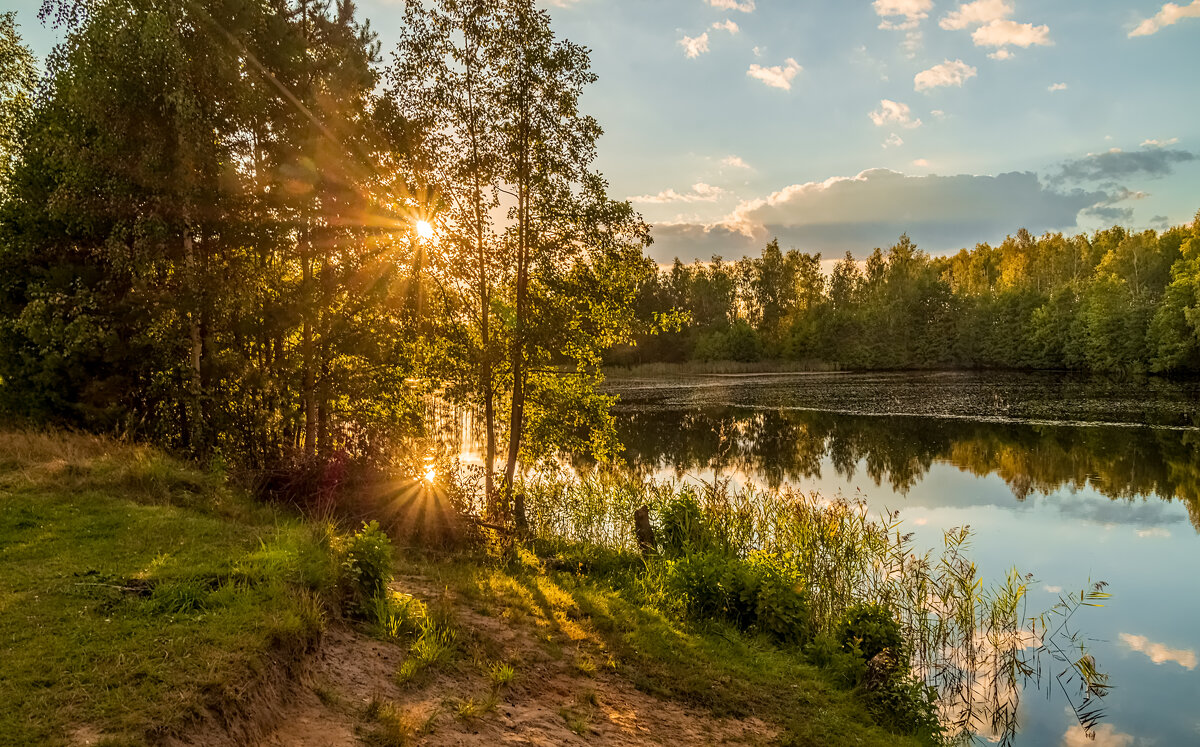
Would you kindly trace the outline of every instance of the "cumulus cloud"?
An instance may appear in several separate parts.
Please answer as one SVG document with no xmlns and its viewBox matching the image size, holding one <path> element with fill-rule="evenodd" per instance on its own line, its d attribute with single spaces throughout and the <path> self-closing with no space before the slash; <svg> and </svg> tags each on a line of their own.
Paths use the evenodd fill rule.
<svg viewBox="0 0 1200 747">
<path fill-rule="evenodd" d="M 998 48 L 988 56 L 998 60 L 1009 60 L 1013 55 L 1008 46 L 1027 48 L 1032 45 L 1047 46 L 1052 44 L 1049 27 L 1045 25 L 1036 26 L 1030 23 L 1019 23 L 1010 19 L 1014 9 L 1012 5 L 1004 0 L 978 0 L 969 3 L 961 4 L 958 9 L 948 14 L 939 21 L 940 28 L 951 30 L 962 30 L 974 27 L 972 38 L 975 46 Z"/>
<path fill-rule="evenodd" d="M 1171 662 L 1189 670 L 1195 670 L 1198 660 L 1196 652 L 1190 649 L 1172 649 L 1161 643 L 1153 642 L 1144 636 L 1120 633 L 1118 638 L 1131 650 L 1145 655 L 1157 664 Z"/>
<path fill-rule="evenodd" d="M 976 46 L 1004 47 L 1009 45 L 1027 48 L 1033 45 L 1048 46 L 1053 44 L 1049 36 L 1049 27 L 1045 25 L 1035 26 L 1030 23 L 1019 23 L 1009 20 L 995 20 L 977 29 L 972 33 L 972 39 Z"/>
<path fill-rule="evenodd" d="M 1200 17 L 1200 0 L 1195 0 L 1188 5 L 1182 6 L 1172 3 L 1166 3 L 1156 15 L 1143 21 L 1127 35 L 1130 37 L 1135 37 L 1151 35 L 1166 27 L 1174 24 L 1185 18 L 1192 17 Z"/>
<path fill-rule="evenodd" d="M 748 169 L 752 168 L 741 157 L 734 155 L 730 155 L 720 160 L 721 165 L 729 168 Z"/>
<path fill-rule="evenodd" d="M 772 66 L 768 67 L 752 64 L 747 72 L 748 76 L 761 81 L 767 85 L 785 90 L 790 90 L 791 82 L 803 68 L 792 58 L 788 58 L 783 66 Z"/>
<path fill-rule="evenodd" d="M 724 10 L 734 10 L 747 13 L 755 11 L 755 0 L 707 0 L 712 7 Z"/>
<path fill-rule="evenodd" d="M 1056 92 L 1066 90 L 1068 89 L 1068 85 L 1064 82 L 1056 83 L 1050 85 L 1047 90 L 1051 92 Z"/>
<path fill-rule="evenodd" d="M 1141 143 L 1141 147 L 1151 147 L 1160 148 L 1175 144 L 1179 142 L 1178 138 L 1163 139 L 1165 140 L 1153 139 L 1147 139 Z"/>
<path fill-rule="evenodd" d="M 1175 165 L 1199 160 L 1196 155 L 1188 151 L 1160 147 L 1137 151 L 1124 151 L 1116 147 L 1104 153 L 1094 154 L 1062 163 L 1059 173 L 1052 176 L 1052 182 L 1096 182 L 1123 179 L 1134 176 L 1161 177 L 1171 174 Z"/>
<path fill-rule="evenodd" d="M 783 245 L 834 254 L 853 250 L 861 256 L 875 246 L 887 246 L 905 231 L 924 248 L 935 252 L 970 246 L 981 240 L 998 240 L 1020 225 L 1035 233 L 1075 228 L 1079 212 L 1107 198 L 1107 193 L 1052 189 L 1041 183 L 1035 173 L 1010 173 L 997 176 L 958 175 L 954 176 L 909 176 L 886 169 L 872 169 L 853 176 L 789 186 L 764 198 L 743 201 L 724 219 L 711 223 L 677 223 L 656 225 L 653 231 L 656 240 L 649 250 L 656 260 L 668 263 L 675 255 L 687 260 L 719 254 L 729 257 L 757 251 L 772 237 L 778 237 Z"/>
<path fill-rule="evenodd" d="M 914 87 L 916 91 L 926 90 L 932 88 L 954 86 L 961 87 L 966 80 L 977 75 L 977 69 L 958 59 L 954 61 L 947 60 L 943 62 L 917 74 L 914 78 Z"/>
<path fill-rule="evenodd" d="M 695 58 L 709 51 L 708 36 L 707 31 L 696 37 L 689 37 L 685 35 L 677 43 L 684 48 L 686 56 L 690 59 Z"/>
<path fill-rule="evenodd" d="M 729 19 L 720 22 L 716 22 L 712 24 L 711 28 L 715 30 L 722 30 L 727 31 L 731 34 L 738 34 L 740 30 L 739 25 Z"/>
<path fill-rule="evenodd" d="M 882 19 L 879 28 L 887 30 L 907 30 L 916 28 L 922 20 L 928 17 L 928 13 L 932 8 L 932 0 L 874 0 L 873 7 L 876 13 Z"/>
<path fill-rule="evenodd" d="M 654 204 L 712 202 L 716 200 L 726 192 L 722 188 L 699 182 L 691 186 L 691 191 L 681 194 L 672 189 L 667 189 L 655 195 L 647 195 L 635 196 L 628 198 L 631 202 Z"/>
<path fill-rule="evenodd" d="M 1013 11 L 1013 7 L 1003 0 L 978 0 L 974 2 L 961 4 L 957 10 L 948 14 L 940 20 L 939 27 L 948 30 L 962 30 L 974 25 L 984 25 L 996 20 L 1007 18 Z"/>
<path fill-rule="evenodd" d="M 914 120 L 911 115 L 910 107 L 904 103 L 883 99 L 880 103 L 880 108 L 867 114 L 872 122 L 878 127 L 894 124 L 910 129 L 920 127 L 922 123 L 919 118 Z"/>
<path fill-rule="evenodd" d="M 897 133 L 891 133 L 887 139 L 883 143 L 883 148 L 903 146 L 904 141 Z"/>
</svg>

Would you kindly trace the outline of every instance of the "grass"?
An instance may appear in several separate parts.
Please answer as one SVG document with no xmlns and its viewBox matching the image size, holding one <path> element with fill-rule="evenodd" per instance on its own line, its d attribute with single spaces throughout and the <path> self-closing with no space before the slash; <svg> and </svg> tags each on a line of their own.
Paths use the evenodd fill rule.
<svg viewBox="0 0 1200 747">
<path fill-rule="evenodd" d="M 202 473 L 150 449 L 83 435 L 14 431 L 0 433 L 0 652 L 4 673 L 0 680 L 0 744 L 65 744 L 79 741 L 78 734 L 97 733 L 113 743 L 137 744 L 155 741 L 182 729 L 211 707 L 233 716 L 265 679 L 286 675 L 286 667 L 315 642 L 325 621 L 322 595 L 331 587 L 333 570 L 317 534 L 304 523 L 280 516 L 225 486 L 221 477 Z"/>
<path fill-rule="evenodd" d="M 595 677 L 598 661 L 606 661 L 605 669 L 615 670 L 643 691 L 696 706 L 719 717 L 757 717 L 780 728 L 782 744 L 809 745 L 906 745 L 920 742 L 890 733 L 873 723 L 858 695 L 833 679 L 830 673 L 811 664 L 799 650 L 780 647 L 762 637 L 747 634 L 728 626 L 687 624 L 661 613 L 625 584 L 614 586 L 601 578 L 565 571 L 553 571 L 529 562 L 505 564 L 470 558 L 429 560 L 414 555 L 405 560 L 411 569 L 456 592 L 468 605 L 490 605 L 496 616 L 546 632 L 550 638 L 569 638 L 580 648 L 571 661 L 579 678 Z M 559 712 L 569 728 L 579 734 L 587 734 L 594 708 L 584 701 L 564 705 Z"/>
</svg>

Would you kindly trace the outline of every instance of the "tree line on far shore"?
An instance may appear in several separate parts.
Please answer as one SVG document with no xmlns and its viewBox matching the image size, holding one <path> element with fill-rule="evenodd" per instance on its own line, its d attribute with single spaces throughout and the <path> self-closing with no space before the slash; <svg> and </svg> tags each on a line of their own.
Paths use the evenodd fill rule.
<svg viewBox="0 0 1200 747">
<path fill-rule="evenodd" d="M 1194 223 L 1161 231 L 1132 232 L 1120 227 L 1072 236 L 1056 233 L 1035 237 L 1022 228 L 995 247 L 982 243 L 949 256 L 933 257 L 918 249 L 906 234 L 887 250 L 876 249 L 861 263 L 848 254 L 827 274 L 822 272 L 821 255 L 782 250 L 775 240 L 759 256 L 731 262 L 722 259 L 663 267 L 642 286 L 639 301 L 644 313 L 682 310 L 685 321 L 678 329 L 612 351 L 610 364 L 689 361 L 787 359 L 866 369 L 951 367 L 1074 370 L 1113 373 L 1195 374 L 1200 371 L 1200 212 Z"/>
</svg>

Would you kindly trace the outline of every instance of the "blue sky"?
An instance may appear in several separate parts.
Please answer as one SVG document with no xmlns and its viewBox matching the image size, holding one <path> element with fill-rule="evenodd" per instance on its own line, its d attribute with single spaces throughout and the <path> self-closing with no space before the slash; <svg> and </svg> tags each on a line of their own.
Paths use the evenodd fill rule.
<svg viewBox="0 0 1200 747">
<path fill-rule="evenodd" d="M 609 179 L 613 197 L 630 198 L 655 228 L 651 254 L 661 261 L 756 253 L 774 235 L 785 246 L 837 257 L 849 249 L 859 257 L 907 232 L 930 253 L 945 253 L 981 241 L 997 242 L 1018 229 L 1080 231 L 1119 223 L 1140 229 L 1189 222 L 1200 206 L 1200 0 L 1179 5 L 1151 0 L 988 0 L 968 3 L 920 0 L 545 0 L 559 35 L 590 47 L 598 82 L 585 94 L 585 108 L 606 128 L 597 165 Z M 389 49 L 403 3 L 360 0 L 360 8 Z M 36 21 L 36 1 L 17 0 L 22 33 L 43 56 L 55 37 Z"/>
</svg>

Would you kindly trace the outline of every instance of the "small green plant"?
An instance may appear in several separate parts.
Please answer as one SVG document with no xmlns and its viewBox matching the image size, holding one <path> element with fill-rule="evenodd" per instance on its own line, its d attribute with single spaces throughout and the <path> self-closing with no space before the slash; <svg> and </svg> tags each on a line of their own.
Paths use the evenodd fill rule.
<svg viewBox="0 0 1200 747">
<path fill-rule="evenodd" d="M 384 639 L 398 640 L 420 631 L 427 613 L 426 607 L 421 601 L 410 595 L 388 590 L 387 592 L 368 601 L 364 616 L 372 622 L 377 634 Z"/>
<path fill-rule="evenodd" d="M 424 617 L 420 635 L 410 649 L 410 656 L 402 664 L 397 674 L 397 684 L 404 685 L 412 683 L 430 670 L 450 662 L 458 651 L 457 632 L 447 614 L 443 612 L 435 612 Z"/>
<path fill-rule="evenodd" d="M 437 714 L 436 710 L 429 719 L 420 720 L 413 714 L 400 709 L 396 704 L 378 696 L 373 696 L 363 712 L 363 719 L 371 724 L 362 736 L 365 743 L 377 747 L 405 747 L 413 742 L 418 736 L 431 730 Z"/>
<path fill-rule="evenodd" d="M 207 608 L 212 589 L 200 579 L 182 579 L 182 580 L 160 583 L 155 586 L 150 597 L 150 603 L 155 612 L 165 614 L 183 614 L 201 612 Z"/>
<path fill-rule="evenodd" d="M 494 688 L 498 689 L 508 687 L 514 680 L 516 676 L 516 670 L 511 664 L 504 662 L 496 662 L 490 666 L 487 672 L 490 681 Z"/>
<path fill-rule="evenodd" d="M 376 520 L 365 524 L 361 530 L 347 538 L 342 547 L 340 568 L 343 593 L 351 612 L 362 616 L 367 612 L 373 600 L 384 595 L 392 577 L 392 544 Z"/>
</svg>

